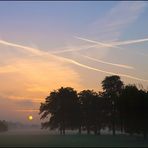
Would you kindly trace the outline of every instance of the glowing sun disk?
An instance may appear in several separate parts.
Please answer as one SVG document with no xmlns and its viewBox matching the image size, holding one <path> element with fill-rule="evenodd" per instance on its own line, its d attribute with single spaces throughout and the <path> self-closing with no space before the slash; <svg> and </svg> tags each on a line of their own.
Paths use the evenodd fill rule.
<svg viewBox="0 0 148 148">
<path fill-rule="evenodd" d="M 28 120 L 31 120 L 29 121 L 33 120 L 33 116 L 31 115 L 29 115 L 28 118 Z"/>
</svg>

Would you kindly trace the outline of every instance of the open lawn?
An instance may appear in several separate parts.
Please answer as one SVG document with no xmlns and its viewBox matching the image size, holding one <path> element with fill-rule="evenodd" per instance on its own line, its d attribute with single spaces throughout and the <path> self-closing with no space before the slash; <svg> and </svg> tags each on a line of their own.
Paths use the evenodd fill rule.
<svg viewBox="0 0 148 148">
<path fill-rule="evenodd" d="M 113 147 L 118 146 L 139 147 L 144 147 L 142 146 L 148 147 L 148 138 L 147 140 L 143 140 L 143 137 L 134 136 L 120 135 L 115 136 L 107 135 L 96 136 L 94 135 L 76 135 L 78 134 L 72 135 L 64 135 L 64 136 L 53 134 L 39 134 L 34 133 L 30 134 L 25 133 L 23 134 L 19 133 L 17 134 L 0 134 L 0 146 L 24 146 L 36 146 L 34 147 L 41 146 L 55 146 L 68 147 L 72 146 L 77 147 L 77 146 L 86 147 L 92 147 L 107 146 L 111 146 Z"/>
</svg>

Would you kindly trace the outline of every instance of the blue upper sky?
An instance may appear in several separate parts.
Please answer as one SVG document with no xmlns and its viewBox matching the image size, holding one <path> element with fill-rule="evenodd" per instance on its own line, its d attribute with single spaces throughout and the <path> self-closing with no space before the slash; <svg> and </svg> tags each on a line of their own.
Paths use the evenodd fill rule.
<svg viewBox="0 0 148 148">
<path fill-rule="evenodd" d="M 1 2 L 0 7 L 1 29 L 0 35 L 5 38 L 7 39 L 14 40 L 19 40 L 21 36 L 27 36 L 28 40 L 34 41 L 38 41 L 39 42 L 35 43 L 40 45 L 40 39 L 48 41 L 47 40 L 47 38 L 57 38 L 61 33 L 65 33 L 66 36 L 71 35 L 74 33 L 82 33 L 86 32 L 87 35 L 87 27 L 93 22 L 104 15 L 109 9 L 117 3 L 118 2 L 75 2 L 69 1 L 71 2 Z M 26 41 L 27 43 L 27 39 L 24 37 Z M 36 36 L 38 36 L 38 40 Z M 61 34 L 60 36 L 61 39 Z M 47 47 L 49 46 L 48 44 Z"/>
<path fill-rule="evenodd" d="M 82 1 L 78 2 L 71 1 L 67 2 L 1 2 L 0 7 L 0 13 L 1 23 L 0 25 L 1 29 L 0 36 L 6 39 L 22 41 L 20 40 L 24 38 L 24 42 L 35 42 L 39 46 L 43 46 L 42 43 L 44 43 L 44 47 L 50 47 L 50 45 L 46 45 L 46 42 L 50 43 L 49 39 L 54 42 L 55 38 L 58 39 L 57 35 L 60 37 L 59 42 L 59 46 L 61 46 L 62 42 L 66 42 L 73 34 L 80 34 L 89 35 L 91 31 L 88 31 L 89 26 L 100 19 L 104 18 L 110 10 L 119 5 L 120 2 L 116 1 L 112 2 L 103 1 L 97 2 L 98 1 L 89 2 L 85 1 L 85 2 Z M 130 24 L 128 28 L 125 29 L 122 36 L 119 37 L 122 39 L 128 39 L 139 38 L 136 36 L 146 37 L 148 33 L 146 29 L 145 29 L 148 24 L 148 19 L 146 19 L 148 14 L 148 9 L 145 8 L 142 15 L 138 18 L 134 24 Z M 61 35 L 62 37 L 64 32 L 65 36 L 62 40 Z M 95 32 L 99 32 L 99 27 Z M 117 14 L 117 17 L 120 17 L 120 14 Z M 93 37 L 95 38 L 96 34 L 94 33 Z M 56 47 L 53 44 L 51 47 Z M 130 13 L 128 12 L 121 12 L 124 13 Z M 99 26 L 103 24 L 98 24 Z M 40 40 L 45 40 L 43 41 Z"/>
</svg>

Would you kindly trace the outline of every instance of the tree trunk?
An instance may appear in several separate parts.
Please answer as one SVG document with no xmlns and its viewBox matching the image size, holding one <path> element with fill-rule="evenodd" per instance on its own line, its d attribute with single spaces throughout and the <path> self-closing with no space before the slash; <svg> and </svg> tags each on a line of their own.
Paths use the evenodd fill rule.
<svg viewBox="0 0 148 148">
<path fill-rule="evenodd" d="M 79 134 L 81 134 L 81 126 L 79 126 Z"/>
<path fill-rule="evenodd" d="M 65 135 L 65 129 L 63 129 L 63 135 Z"/>
<path fill-rule="evenodd" d="M 88 125 L 87 130 L 87 134 L 90 134 L 90 127 Z"/>
<path fill-rule="evenodd" d="M 123 132 L 123 121 L 121 119 L 121 123 L 120 127 L 121 125 L 120 130 L 122 134 Z"/>
<path fill-rule="evenodd" d="M 99 127 L 97 129 L 97 134 L 100 135 L 101 134 L 100 129 L 101 131 L 101 125 L 99 123 Z"/>
<path fill-rule="evenodd" d="M 65 135 L 65 123 L 63 123 L 63 135 Z"/>
<path fill-rule="evenodd" d="M 94 134 L 97 135 L 97 126 L 95 126 L 94 129 Z"/>
<path fill-rule="evenodd" d="M 100 135 L 101 134 L 100 129 L 99 129 L 97 133 L 97 135 Z"/>
<path fill-rule="evenodd" d="M 122 124 L 118 126 L 120 126 L 120 130 L 122 134 L 124 132 L 124 128 L 123 117 L 123 113 L 120 112 L 120 124 Z"/>
<path fill-rule="evenodd" d="M 60 129 L 59 127 L 60 135 L 62 135 L 62 124 L 60 122 Z"/>
<path fill-rule="evenodd" d="M 148 138 L 147 137 L 147 132 L 145 131 L 144 130 L 143 135 L 144 139 Z"/>
<path fill-rule="evenodd" d="M 112 133 L 114 137 L 115 135 L 115 101 L 113 105 L 113 110 L 112 115 L 113 113 L 112 120 Z"/>
<path fill-rule="evenodd" d="M 98 128 L 97 123 L 96 121 L 94 128 L 94 134 L 97 135 Z"/>
<path fill-rule="evenodd" d="M 115 136 L 115 128 L 113 124 L 113 132 L 112 130 L 113 136 Z"/>
<path fill-rule="evenodd" d="M 62 135 L 62 130 L 60 128 L 60 135 Z"/>
</svg>

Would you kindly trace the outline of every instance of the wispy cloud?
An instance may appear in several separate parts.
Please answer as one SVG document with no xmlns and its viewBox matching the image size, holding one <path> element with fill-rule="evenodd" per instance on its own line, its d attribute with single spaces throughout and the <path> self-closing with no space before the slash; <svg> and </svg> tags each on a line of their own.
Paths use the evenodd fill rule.
<svg viewBox="0 0 148 148">
<path fill-rule="evenodd" d="M 124 30 L 126 28 L 138 19 L 147 6 L 147 2 L 141 1 L 122 1 L 120 2 L 112 8 L 106 12 L 103 17 L 96 20 L 90 27 L 88 34 L 89 34 L 97 36 L 97 38 L 104 40 L 117 40 L 120 36 Z"/>
<path fill-rule="evenodd" d="M 16 109 L 16 111 L 21 112 L 39 112 L 39 109 Z"/>
</svg>

